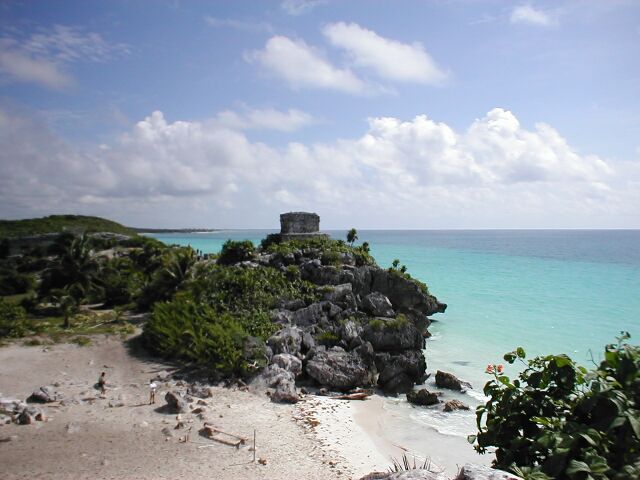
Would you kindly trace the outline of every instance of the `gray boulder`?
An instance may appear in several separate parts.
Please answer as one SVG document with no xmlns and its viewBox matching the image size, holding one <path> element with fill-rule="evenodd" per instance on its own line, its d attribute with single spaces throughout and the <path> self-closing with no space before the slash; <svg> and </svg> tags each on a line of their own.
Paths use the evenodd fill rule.
<svg viewBox="0 0 640 480">
<path fill-rule="evenodd" d="M 352 286 L 349 282 L 344 284 L 337 285 L 330 287 L 326 287 L 327 289 L 323 295 L 323 299 L 329 301 L 336 303 L 343 301 L 346 296 L 352 294 Z"/>
<path fill-rule="evenodd" d="M 176 413 L 188 413 L 188 406 L 186 401 L 179 393 L 172 391 L 168 391 L 165 396 L 165 400 L 167 403 L 167 407 L 171 412 Z"/>
<path fill-rule="evenodd" d="M 444 388 L 453 390 L 462 391 L 472 388 L 471 384 L 467 382 L 459 380 L 456 376 L 450 373 L 438 370 L 435 377 L 436 385 L 440 388 Z"/>
<path fill-rule="evenodd" d="M 465 464 L 460 471 L 458 475 L 454 480 L 521 480 L 523 478 L 501 470 L 493 469 L 489 467 L 472 464 Z"/>
<path fill-rule="evenodd" d="M 426 389 L 421 389 L 416 391 L 414 390 L 407 392 L 406 397 L 407 397 L 407 401 L 413 404 L 423 406 L 427 406 L 434 405 L 440 403 L 437 393 L 430 392 Z"/>
<path fill-rule="evenodd" d="M 404 322 L 401 318 L 395 319 L 377 317 L 365 326 L 362 334 L 362 338 L 371 343 L 375 351 L 392 351 L 415 350 L 422 350 L 424 343 L 424 338 L 415 326 L 405 318 Z"/>
<path fill-rule="evenodd" d="M 377 472 L 369 474 L 361 478 L 360 480 L 449 480 L 449 477 L 443 474 L 434 472 L 424 469 L 416 469 L 412 470 L 409 470 L 397 472 Z"/>
<path fill-rule="evenodd" d="M 271 400 L 275 402 L 288 403 L 295 403 L 300 400 L 295 387 L 295 374 L 291 371 L 286 369 L 275 363 L 273 363 L 263 370 L 259 378 L 256 382 L 263 382 L 266 387 L 275 389 L 271 394 Z M 283 355 L 277 362 L 288 365 Z M 294 358 L 298 359 L 292 356 L 288 356 Z"/>
<path fill-rule="evenodd" d="M 378 378 L 378 385 L 387 393 L 406 393 L 412 390 L 413 385 L 423 383 L 426 378 L 426 362 L 423 354 L 421 350 L 410 350 L 406 351 L 393 353 L 385 352 L 376 354 L 376 364 L 380 374 Z"/>
<path fill-rule="evenodd" d="M 291 323 L 302 328 L 320 323 L 323 319 L 327 321 L 327 316 L 324 311 L 322 303 L 314 303 L 307 307 L 298 310 L 292 313 L 291 318 Z"/>
<path fill-rule="evenodd" d="M 395 312 L 388 298 L 380 292 L 372 292 L 364 297 L 362 301 L 362 309 L 368 313 L 377 317 L 395 317 Z"/>
<path fill-rule="evenodd" d="M 296 326 L 288 326 L 280 330 L 270 337 L 267 341 L 268 346 L 271 348 L 274 354 L 284 353 L 297 354 L 300 350 L 302 342 L 302 337 L 303 333 L 301 329 Z"/>
<path fill-rule="evenodd" d="M 374 383 L 376 372 L 375 363 L 371 361 L 371 357 L 367 358 L 372 352 L 362 352 L 360 347 L 354 351 L 348 352 L 338 347 L 334 347 L 326 351 L 316 351 L 314 357 L 307 362 L 306 369 L 306 373 L 312 378 L 322 385 L 333 389 L 344 390 L 362 386 L 370 386 Z"/>
<path fill-rule="evenodd" d="M 294 355 L 290 354 L 277 354 L 272 357 L 271 362 L 276 365 L 283 369 L 292 373 L 295 377 L 301 373 L 302 369 L 302 361 Z"/>
<path fill-rule="evenodd" d="M 451 412 L 457 410 L 470 410 L 470 407 L 462 402 L 456 399 L 452 399 L 452 400 L 447 401 L 444 406 L 444 411 L 447 412 Z"/>
<path fill-rule="evenodd" d="M 43 386 L 33 391 L 34 392 L 27 398 L 27 402 L 32 403 L 48 403 L 56 401 L 59 397 L 52 386 Z"/>
<path fill-rule="evenodd" d="M 340 328 L 339 332 L 340 338 L 348 344 L 359 338 L 359 337 L 362 332 L 362 327 L 357 323 L 352 320 L 347 320 Z"/>
<path fill-rule="evenodd" d="M 446 304 L 440 303 L 436 298 L 425 291 L 415 282 L 394 271 L 390 271 L 376 266 L 363 266 L 354 269 L 350 273 L 353 277 L 353 289 L 354 293 L 364 297 L 372 292 L 378 292 L 386 296 L 390 301 L 395 311 L 404 313 L 415 311 L 427 316 L 446 310 Z"/>
<path fill-rule="evenodd" d="M 271 395 L 271 401 L 279 403 L 297 403 L 300 399 L 300 398 L 295 388 L 295 384 L 292 382 L 284 382 L 277 384 L 275 391 Z"/>
</svg>

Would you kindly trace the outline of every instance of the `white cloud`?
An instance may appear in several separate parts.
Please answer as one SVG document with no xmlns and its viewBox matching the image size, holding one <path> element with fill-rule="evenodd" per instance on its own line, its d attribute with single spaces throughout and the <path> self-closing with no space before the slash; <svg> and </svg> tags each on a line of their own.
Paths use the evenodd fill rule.
<svg viewBox="0 0 640 480">
<path fill-rule="evenodd" d="M 281 3 L 281 8 L 288 14 L 294 16 L 298 16 L 309 12 L 317 7 L 328 3 L 328 0 L 283 0 Z"/>
<path fill-rule="evenodd" d="M 301 129 L 316 122 L 313 116 L 305 112 L 291 108 L 287 111 L 282 111 L 274 109 L 246 109 L 242 112 L 230 110 L 226 110 L 219 113 L 215 118 L 220 124 L 229 128 L 242 130 L 249 129 L 256 129 L 275 130 L 285 132 L 292 132 Z"/>
<path fill-rule="evenodd" d="M 48 88 L 57 89 L 62 89 L 73 84 L 73 78 L 57 63 L 48 59 L 35 57 L 24 51 L 16 47 L 14 43 L 6 39 L 0 39 L 0 72 L 6 76 L 12 81 L 22 82 L 35 83 Z"/>
<path fill-rule="evenodd" d="M 205 16 L 204 19 L 207 24 L 208 25 L 215 28 L 229 28 L 241 31 L 260 33 L 263 32 L 272 33 L 274 29 L 273 29 L 272 25 L 266 22 L 254 22 L 227 18 L 223 19 L 211 16 Z"/>
<path fill-rule="evenodd" d="M 527 24 L 537 26 L 546 26 L 544 27 L 552 26 L 557 24 L 557 17 L 549 12 L 546 12 L 542 10 L 536 9 L 532 6 L 528 4 L 515 7 L 512 11 L 510 18 L 510 22 L 514 24 L 519 23 Z"/>
<path fill-rule="evenodd" d="M 207 121 L 167 121 L 161 112 L 154 112 L 115 141 L 86 150 L 70 145 L 27 116 L 0 108 L 0 167 L 5 174 L 0 179 L 0 217 L 68 211 L 110 215 L 122 208 L 132 223 L 176 225 L 256 227 L 264 215 L 270 223 L 283 209 L 308 209 L 321 212 L 325 221 L 358 221 L 359 226 L 396 228 L 507 227 L 638 227 L 640 170 L 635 162 L 617 163 L 577 152 L 553 127 L 543 123 L 525 129 L 511 112 L 496 108 L 461 132 L 421 114 L 408 122 L 392 117 L 370 118 L 367 130 L 356 138 L 309 144 L 293 142 L 281 148 L 250 140 L 242 131 L 252 121 L 249 109 L 226 125 L 217 117 Z"/>
<path fill-rule="evenodd" d="M 273 74 L 285 80 L 292 88 L 303 88 L 301 87 L 336 90 L 351 93 L 362 94 L 370 91 L 371 87 L 361 80 L 348 69 L 335 68 L 321 53 L 301 40 L 293 40 L 284 36 L 273 36 L 267 42 L 264 49 L 255 51 L 245 54 L 245 58 L 249 61 L 258 63 L 264 68 Z"/>
<path fill-rule="evenodd" d="M 408 44 L 382 37 L 377 34 L 354 23 L 347 24 L 340 22 L 326 25 L 323 29 L 323 33 L 333 45 L 347 51 L 351 60 L 356 66 L 370 68 L 382 77 L 390 80 L 425 83 L 430 84 L 441 84 L 447 79 L 447 73 L 440 68 L 420 43 Z"/>
<path fill-rule="evenodd" d="M 106 62 L 118 56 L 128 54 L 130 48 L 124 44 L 109 44 L 98 33 L 85 31 L 79 28 L 60 25 L 56 25 L 50 29 L 41 29 L 29 35 L 19 34 L 0 38 L 0 74 L 4 75 L 9 81 L 34 83 L 47 88 L 60 89 L 68 87 L 74 83 L 72 75 L 67 71 L 70 63 L 83 61 L 98 62 Z"/>
</svg>

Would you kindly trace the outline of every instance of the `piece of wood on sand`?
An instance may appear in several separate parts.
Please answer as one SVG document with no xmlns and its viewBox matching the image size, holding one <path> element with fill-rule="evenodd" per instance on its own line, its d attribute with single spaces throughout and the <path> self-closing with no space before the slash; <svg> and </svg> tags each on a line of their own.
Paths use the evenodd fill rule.
<svg viewBox="0 0 640 480">
<path fill-rule="evenodd" d="M 203 427 L 199 432 L 205 437 L 220 443 L 238 448 L 242 445 L 245 445 L 248 439 L 244 437 L 223 431 L 212 425 L 205 423 Z"/>
<path fill-rule="evenodd" d="M 364 400 L 374 393 L 370 390 L 356 390 L 346 394 L 333 396 L 329 398 L 344 400 Z"/>
</svg>

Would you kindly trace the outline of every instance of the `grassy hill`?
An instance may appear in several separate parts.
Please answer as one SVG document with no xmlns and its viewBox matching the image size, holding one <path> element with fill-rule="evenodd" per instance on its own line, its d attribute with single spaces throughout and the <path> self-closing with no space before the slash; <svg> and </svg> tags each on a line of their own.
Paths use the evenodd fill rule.
<svg viewBox="0 0 640 480">
<path fill-rule="evenodd" d="M 134 236 L 136 233 L 133 229 L 126 227 L 116 222 L 98 217 L 74 215 L 54 215 L 41 218 L 17 220 L 0 220 L 0 238 L 11 237 L 16 237 L 48 233 L 56 233 L 65 231 L 78 232 L 111 232 Z"/>
</svg>

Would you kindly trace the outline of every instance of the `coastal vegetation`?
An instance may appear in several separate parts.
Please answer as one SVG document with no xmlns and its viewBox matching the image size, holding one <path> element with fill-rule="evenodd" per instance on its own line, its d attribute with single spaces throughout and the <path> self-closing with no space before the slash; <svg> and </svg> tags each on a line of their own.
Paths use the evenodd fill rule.
<svg viewBox="0 0 640 480">
<path fill-rule="evenodd" d="M 109 232 L 127 235 L 135 235 L 135 231 L 116 222 L 99 217 L 75 215 L 52 215 L 43 218 L 16 220 L 0 220 L 0 238 L 25 236 L 52 233 L 58 233 L 66 231 L 79 233 L 80 232 L 92 233 L 93 232 Z"/>
<path fill-rule="evenodd" d="M 518 359 L 526 367 L 513 381 L 507 376 L 502 365 L 490 365 L 487 370 L 494 378 L 485 385 L 484 392 L 489 398 L 488 402 L 477 409 L 478 434 L 469 438 L 481 454 L 495 447 L 494 467 L 513 471 L 527 479 L 588 480 L 626 480 L 640 477 L 640 347 L 628 343 L 629 335 L 623 332 L 616 343 L 605 346 L 604 360 L 591 369 L 579 366 L 565 354 L 541 356 L 525 362 L 525 352 L 521 347 L 503 357 L 511 365 Z"/>
</svg>

